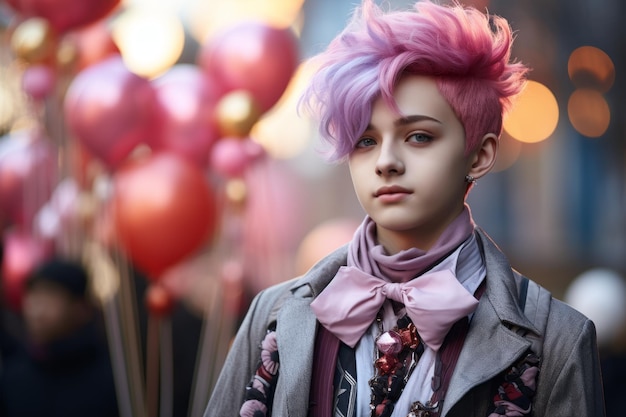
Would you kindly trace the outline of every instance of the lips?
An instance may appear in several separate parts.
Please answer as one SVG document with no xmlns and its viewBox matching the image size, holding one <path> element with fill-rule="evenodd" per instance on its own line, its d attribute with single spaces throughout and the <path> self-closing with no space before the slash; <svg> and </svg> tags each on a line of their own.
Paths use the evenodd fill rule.
<svg viewBox="0 0 626 417">
<path fill-rule="evenodd" d="M 374 197 L 378 197 L 386 195 L 405 194 L 411 194 L 412 192 L 411 190 L 398 186 L 385 186 L 380 188 L 374 193 Z"/>
</svg>

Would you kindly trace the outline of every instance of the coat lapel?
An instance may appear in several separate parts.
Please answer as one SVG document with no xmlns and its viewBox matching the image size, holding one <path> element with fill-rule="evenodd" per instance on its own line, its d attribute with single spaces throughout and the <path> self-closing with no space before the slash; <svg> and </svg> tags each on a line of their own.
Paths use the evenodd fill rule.
<svg viewBox="0 0 626 417">
<path fill-rule="evenodd" d="M 483 232 L 478 230 L 478 240 L 484 251 L 487 272 L 485 292 L 473 317 L 468 334 L 450 383 L 443 405 L 442 417 L 472 388 L 492 378 L 510 367 L 530 346 L 530 342 L 510 328 L 515 327 L 523 328 L 534 332 L 538 332 L 520 309 L 517 298 L 517 285 L 509 263 L 496 246 Z"/>
<path fill-rule="evenodd" d="M 311 300 L 306 298 L 292 299 L 287 300 L 277 319 L 279 324 L 277 330 L 278 349 L 280 357 L 280 376 L 279 380 L 282 386 L 277 392 L 285 392 L 286 397 L 284 399 L 287 409 L 285 415 L 302 415 L 302 410 L 308 410 L 308 394 L 311 376 L 311 368 L 316 330 L 316 318 L 309 306 Z"/>
</svg>

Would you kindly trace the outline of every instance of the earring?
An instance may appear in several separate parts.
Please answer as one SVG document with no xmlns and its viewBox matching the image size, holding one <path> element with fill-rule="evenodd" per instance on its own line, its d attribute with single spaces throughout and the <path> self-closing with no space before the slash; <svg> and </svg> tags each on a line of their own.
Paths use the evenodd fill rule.
<svg viewBox="0 0 626 417">
<path fill-rule="evenodd" d="M 469 184 L 474 184 L 474 186 L 477 182 L 477 180 L 472 176 L 468 174 L 468 175 L 465 176 L 465 182 Z"/>
</svg>

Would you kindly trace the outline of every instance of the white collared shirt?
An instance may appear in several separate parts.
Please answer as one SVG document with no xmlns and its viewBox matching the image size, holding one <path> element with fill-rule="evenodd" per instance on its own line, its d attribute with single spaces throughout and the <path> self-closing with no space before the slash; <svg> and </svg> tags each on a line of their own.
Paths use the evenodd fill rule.
<svg viewBox="0 0 626 417">
<path fill-rule="evenodd" d="M 460 247 L 429 271 L 433 272 L 449 269 L 454 271 L 460 283 L 473 295 L 476 291 L 486 276 L 486 269 L 474 233 Z M 436 357 L 436 352 L 426 345 L 424 351 L 409 379 L 402 394 L 396 404 L 391 417 L 407 417 L 411 404 L 417 401 L 424 403 L 430 400 L 433 393 L 431 382 L 434 372 Z M 357 372 L 357 417 L 367 417 L 371 416 L 370 405 L 370 393 L 369 380 L 374 376 L 375 340 L 381 333 L 375 320 L 370 327 L 369 331 L 364 334 L 355 348 L 355 352 Z M 390 301 L 386 301 L 383 306 L 387 319 L 383 321 L 383 332 L 394 327 L 397 320 L 405 314 L 405 309 L 394 314 Z"/>
</svg>

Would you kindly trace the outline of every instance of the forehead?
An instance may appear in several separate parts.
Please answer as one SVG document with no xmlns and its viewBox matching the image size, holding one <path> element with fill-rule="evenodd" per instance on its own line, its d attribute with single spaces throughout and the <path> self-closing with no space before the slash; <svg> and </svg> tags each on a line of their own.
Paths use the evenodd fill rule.
<svg viewBox="0 0 626 417">
<path fill-rule="evenodd" d="M 39 297 L 58 298 L 63 300 L 72 298 L 71 293 L 65 288 L 61 285 L 57 283 L 45 280 L 38 280 L 30 284 L 25 294 L 26 295 L 34 297 Z"/>
<path fill-rule="evenodd" d="M 460 123 L 449 104 L 440 92 L 435 79 L 431 77 L 418 75 L 406 75 L 399 80 L 394 90 L 393 97 L 400 114 L 394 111 L 391 111 L 383 100 L 379 98 L 374 104 L 373 109 L 372 121 L 375 121 L 377 114 L 392 112 L 397 116 L 424 115 L 438 120 L 443 123 Z"/>
</svg>

